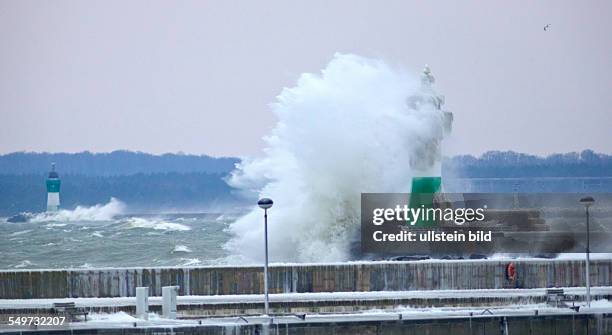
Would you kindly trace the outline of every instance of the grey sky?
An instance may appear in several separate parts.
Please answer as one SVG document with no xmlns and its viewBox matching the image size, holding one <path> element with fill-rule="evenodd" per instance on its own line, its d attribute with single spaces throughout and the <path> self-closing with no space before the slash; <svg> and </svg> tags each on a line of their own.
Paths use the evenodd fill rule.
<svg viewBox="0 0 612 335">
<path fill-rule="evenodd" d="M 446 107 L 455 114 L 454 134 L 445 144 L 447 153 L 479 153 L 492 149 L 520 151 L 541 154 L 589 149 L 612 153 L 612 37 L 612 1 L 542 1 L 534 2 L 454 1 L 266 1 L 0 1 L 0 151 L 106 151 L 126 149 L 157 153 L 178 151 L 219 155 L 249 155 L 258 153 L 263 145 L 261 138 L 276 122 L 268 106 L 284 86 L 293 85 L 301 72 L 319 72 L 336 51 L 380 58 L 418 72 L 426 62 L 432 68 L 440 91 L 446 96 Z M 551 24 L 549 32 L 542 31 L 545 24 Z"/>
</svg>

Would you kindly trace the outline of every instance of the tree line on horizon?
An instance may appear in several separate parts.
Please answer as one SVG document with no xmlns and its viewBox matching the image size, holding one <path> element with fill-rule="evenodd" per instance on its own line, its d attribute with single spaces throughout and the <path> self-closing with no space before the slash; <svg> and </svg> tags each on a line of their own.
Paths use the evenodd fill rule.
<svg viewBox="0 0 612 335">
<path fill-rule="evenodd" d="M 60 174 L 73 174 L 102 176 L 127 175 L 142 173 L 163 173 L 167 172 L 188 173 L 193 172 L 226 173 L 232 170 L 239 159 L 232 157 L 213 157 L 206 155 L 198 155 L 175 153 L 169 153 L 160 155 L 122 150 L 106 153 L 92 153 L 87 151 L 78 153 L 57 153 L 17 152 L 0 155 L 0 174 L 35 174 L 48 172 L 52 163 L 55 163 Z"/>
<path fill-rule="evenodd" d="M 36 212 L 44 210 L 46 198 L 45 179 L 52 162 L 56 162 L 62 183 L 61 199 L 63 208 L 73 208 L 78 205 L 87 206 L 106 203 L 113 196 L 126 203 L 134 211 L 194 209 L 232 203 L 240 203 L 245 201 L 238 191 L 230 187 L 225 180 L 238 162 L 238 158 L 228 157 L 216 158 L 204 155 L 167 154 L 159 155 L 126 151 L 115 151 L 110 153 L 34 153 L 22 152 L 0 155 L 0 216 L 12 215 L 24 211 Z M 596 153 L 590 149 L 577 153 L 554 154 L 544 157 L 507 151 L 490 151 L 478 157 L 467 155 L 448 157 L 443 160 L 443 178 L 485 178 L 612 177 L 612 155 Z M 550 186 L 554 191 L 571 191 L 578 187 L 568 188 L 568 183 L 563 182 Z M 502 184 L 488 185 L 491 190 L 501 192 L 515 186 Z M 608 190 L 612 184 L 607 181 L 597 189 Z"/>
<path fill-rule="evenodd" d="M 510 151 L 489 151 L 478 157 L 470 155 L 461 155 L 443 159 L 443 175 L 447 175 L 460 178 L 501 178 L 556 177 L 612 177 L 612 155 L 596 153 L 592 150 L 584 150 L 580 152 L 556 153 L 544 157 Z"/>
<path fill-rule="evenodd" d="M 180 154 L 170 153 L 160 155 L 120 150 L 107 153 L 92 153 L 87 151 L 78 153 L 52 153 L 18 152 L 0 155 L 0 175 L 21 174 L 41 174 L 49 171 L 51 163 L 56 163 L 59 174 L 74 174 L 90 176 L 106 176 L 176 172 L 181 173 L 201 172 L 206 173 L 230 173 L 241 160 L 235 157 L 213 157 L 206 155 Z M 612 176 L 612 155 L 597 153 L 591 150 L 583 150 L 582 152 L 556 153 L 544 157 L 510 151 L 489 151 L 480 156 L 460 155 L 443 158 L 443 171 L 452 176 L 468 178 L 509 177 L 589 177 Z"/>
</svg>

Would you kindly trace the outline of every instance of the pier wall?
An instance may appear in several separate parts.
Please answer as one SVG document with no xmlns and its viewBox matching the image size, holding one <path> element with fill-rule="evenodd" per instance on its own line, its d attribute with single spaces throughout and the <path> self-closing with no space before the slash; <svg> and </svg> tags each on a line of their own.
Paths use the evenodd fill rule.
<svg viewBox="0 0 612 335">
<path fill-rule="evenodd" d="M 585 262 L 578 260 L 514 260 L 517 276 L 515 281 L 509 281 L 506 277 L 505 270 L 509 261 L 485 260 L 473 261 L 359 262 L 336 264 L 306 264 L 278 265 L 270 267 L 270 293 L 313 292 L 394 291 L 456 289 L 538 288 L 549 287 L 573 287 L 585 285 Z M 92 297 L 118 297 L 135 296 L 135 287 L 148 286 L 152 295 L 160 296 L 162 286 L 180 285 L 179 295 L 259 294 L 263 292 L 263 271 L 261 267 L 235 266 L 214 267 L 128 268 L 109 269 L 8 270 L 0 271 L 0 299 L 61 298 Z M 591 286 L 612 286 L 612 260 L 591 260 Z"/>
</svg>

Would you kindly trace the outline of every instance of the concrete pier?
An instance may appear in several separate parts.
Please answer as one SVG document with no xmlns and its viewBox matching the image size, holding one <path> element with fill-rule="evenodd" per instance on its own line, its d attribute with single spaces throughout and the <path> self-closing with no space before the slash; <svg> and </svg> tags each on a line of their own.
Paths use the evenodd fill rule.
<svg viewBox="0 0 612 335">
<path fill-rule="evenodd" d="M 505 269 L 510 260 L 482 260 L 435 261 L 382 262 L 357 262 L 333 264 L 311 264 L 271 265 L 270 270 L 270 293 L 332 292 L 402 291 L 425 290 L 476 289 L 573 287 L 585 286 L 585 262 L 580 260 L 512 260 L 516 267 L 516 281 L 510 281 L 506 278 Z M 211 266 L 201 267 L 137 268 L 45 270 L 0 270 L 0 299 L 65 298 L 90 297 L 133 297 L 136 293 L 136 287 L 149 287 L 151 296 L 161 296 L 163 286 L 179 285 L 179 295 L 213 295 L 258 294 L 263 293 L 263 268 L 258 266 Z M 593 260 L 591 264 L 591 286 L 612 286 L 612 260 Z"/>
<path fill-rule="evenodd" d="M 270 311 L 274 315 L 301 313 L 313 314 L 332 313 L 356 313 L 370 310 L 389 311 L 407 309 L 451 308 L 460 309 L 477 309 L 525 306 L 531 308 L 557 306 L 565 307 L 574 303 L 579 304 L 585 300 L 585 288 L 564 288 L 559 305 L 548 298 L 547 289 L 455 290 L 405 291 L 333 293 L 296 293 L 271 295 Z M 30 315 L 54 315 L 53 305 L 57 303 L 73 302 L 78 309 L 92 313 L 110 313 L 125 312 L 143 319 L 142 314 L 138 312 L 138 297 L 124 297 L 120 298 L 96 298 L 30 299 L 0 300 L 0 324 L 11 316 Z M 203 318 L 246 315 L 259 315 L 263 310 L 263 295 L 189 296 L 178 296 L 174 314 L 179 318 Z M 591 292 L 593 300 L 612 300 L 612 287 L 594 287 Z M 149 311 L 163 315 L 163 297 L 152 297 L 149 301 Z"/>
</svg>

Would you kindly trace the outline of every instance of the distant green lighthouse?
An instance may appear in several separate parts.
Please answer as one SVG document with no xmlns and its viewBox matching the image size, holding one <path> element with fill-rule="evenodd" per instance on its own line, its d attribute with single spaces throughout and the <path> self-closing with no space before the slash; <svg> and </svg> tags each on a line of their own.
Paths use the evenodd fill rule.
<svg viewBox="0 0 612 335">
<path fill-rule="evenodd" d="M 50 212 L 58 211 L 60 204 L 60 199 L 59 195 L 61 182 L 58 174 L 55 170 L 55 163 L 52 163 L 51 167 L 51 171 L 50 171 L 46 180 L 46 185 L 48 194 L 47 195 L 47 211 Z"/>
</svg>

